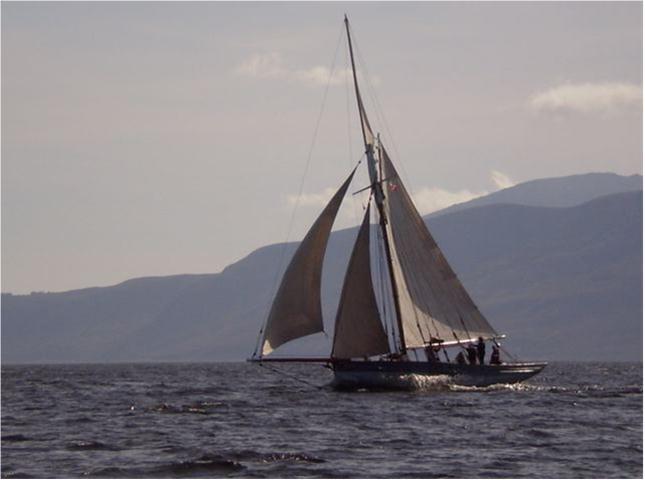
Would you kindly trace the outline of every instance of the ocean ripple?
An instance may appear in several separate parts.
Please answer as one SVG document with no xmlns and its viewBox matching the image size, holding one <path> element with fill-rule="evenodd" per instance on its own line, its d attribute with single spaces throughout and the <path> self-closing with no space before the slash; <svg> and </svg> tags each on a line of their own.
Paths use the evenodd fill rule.
<svg viewBox="0 0 645 480">
<path fill-rule="evenodd" d="M 497 385 L 483 388 L 454 386 L 448 379 L 419 380 L 419 390 L 412 392 L 336 392 L 327 386 L 331 379 L 328 369 L 303 365 L 284 366 L 289 376 L 248 364 L 207 364 L 8 366 L 2 367 L 2 478 L 180 478 L 240 477 L 245 478 L 519 478 L 642 477 L 642 369 L 641 364 L 555 363 L 527 384 Z"/>
</svg>

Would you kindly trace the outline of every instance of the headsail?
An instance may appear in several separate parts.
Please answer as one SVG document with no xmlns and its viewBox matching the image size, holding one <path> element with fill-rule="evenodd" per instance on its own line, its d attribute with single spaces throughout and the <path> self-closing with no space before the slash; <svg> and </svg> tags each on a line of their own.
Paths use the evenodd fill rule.
<svg viewBox="0 0 645 480">
<path fill-rule="evenodd" d="M 499 336 L 476 306 L 450 266 L 415 207 L 385 149 L 381 146 L 381 157 L 384 181 L 385 201 L 388 222 L 387 233 L 391 240 L 394 274 L 399 291 L 399 297 L 406 347 L 421 347 L 433 337 L 447 342 L 464 341 L 481 336 L 487 339 Z"/>
<path fill-rule="evenodd" d="M 322 265 L 331 229 L 343 198 L 350 184 L 356 169 L 354 170 L 332 198 L 300 244 L 286 270 L 269 314 L 262 342 L 262 354 L 266 355 L 285 342 L 324 330 L 321 306 L 321 287 Z"/>
<path fill-rule="evenodd" d="M 381 321 L 377 304 L 375 297 L 371 275 L 369 246 L 370 238 L 370 210 L 368 206 L 353 249 L 347 270 L 340 299 L 336 320 L 332 353 L 333 358 L 367 357 L 389 352 L 389 344 Z"/>
</svg>

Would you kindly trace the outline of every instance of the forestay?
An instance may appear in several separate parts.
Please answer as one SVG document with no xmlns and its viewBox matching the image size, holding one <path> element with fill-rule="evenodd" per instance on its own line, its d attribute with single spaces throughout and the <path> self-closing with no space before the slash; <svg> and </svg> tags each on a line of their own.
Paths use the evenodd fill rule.
<svg viewBox="0 0 645 480">
<path fill-rule="evenodd" d="M 498 335 L 478 309 L 448 263 L 415 207 L 385 149 L 381 145 L 381 157 L 383 172 L 388 236 L 391 242 L 394 276 L 398 288 L 400 307 L 406 348 L 423 347 L 431 338 L 440 339 L 446 342 L 465 341 L 481 336 L 488 340 Z"/>
<path fill-rule="evenodd" d="M 321 287 L 322 265 L 331 229 L 341 203 L 356 170 L 354 170 L 332 198 L 300 244 L 285 272 L 270 312 L 265 329 L 262 346 L 262 354 L 267 355 L 279 346 L 291 340 L 322 331 L 324 330 L 321 305 Z"/>
<path fill-rule="evenodd" d="M 382 325 L 374 292 L 370 266 L 370 209 L 368 204 L 367 209 L 352 252 L 345 277 L 336 318 L 332 356 L 334 358 L 368 357 L 389 352 L 389 346 L 386 334 Z"/>
</svg>

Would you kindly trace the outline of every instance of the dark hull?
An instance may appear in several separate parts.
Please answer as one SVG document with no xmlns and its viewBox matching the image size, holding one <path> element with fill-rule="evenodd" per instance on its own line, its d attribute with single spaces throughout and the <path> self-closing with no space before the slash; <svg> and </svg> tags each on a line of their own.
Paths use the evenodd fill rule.
<svg viewBox="0 0 645 480">
<path fill-rule="evenodd" d="M 521 382 L 537 374 L 544 369 L 547 363 L 517 363 L 497 365 L 463 365 L 444 363 L 413 362 L 373 361 L 348 361 L 340 362 L 336 361 L 333 365 L 334 375 L 333 387 L 340 389 L 403 389 L 407 390 L 423 388 L 437 384 L 450 384 L 463 386 L 482 387 L 498 384 L 511 384 Z"/>
</svg>

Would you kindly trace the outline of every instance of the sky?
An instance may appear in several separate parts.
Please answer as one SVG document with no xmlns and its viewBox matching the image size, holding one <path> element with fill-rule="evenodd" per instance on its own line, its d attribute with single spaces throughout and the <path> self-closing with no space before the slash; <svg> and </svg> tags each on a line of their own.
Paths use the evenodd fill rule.
<svg viewBox="0 0 645 480">
<path fill-rule="evenodd" d="M 642 3 L 632 2 L 498 2 L 178 3 L 76 2 L 2 3 L 2 150 L 2 292 L 58 291 L 115 284 L 134 277 L 217 272 L 265 244 L 300 240 L 323 206 L 362 155 L 362 144 L 341 21 L 347 12 L 356 44 L 361 86 L 372 125 L 381 136 L 422 214 L 528 180 L 591 172 L 642 173 Z M 340 212 L 335 229 L 358 224 L 363 197 L 355 195 Z M 363 165 L 351 191 L 368 185 Z"/>
</svg>

